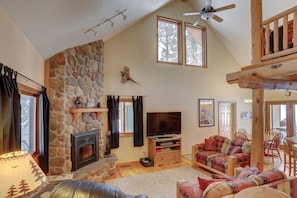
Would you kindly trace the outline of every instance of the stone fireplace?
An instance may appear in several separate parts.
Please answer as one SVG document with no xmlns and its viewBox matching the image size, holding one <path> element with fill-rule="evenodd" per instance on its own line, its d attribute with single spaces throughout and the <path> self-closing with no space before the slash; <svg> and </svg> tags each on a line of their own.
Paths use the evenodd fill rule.
<svg viewBox="0 0 297 198">
<path fill-rule="evenodd" d="M 103 114 L 99 118 L 95 112 L 85 112 L 74 121 L 73 116 L 69 109 L 75 108 L 74 102 L 77 97 L 81 97 L 83 101 L 83 107 L 87 106 L 88 102 L 92 101 L 97 105 L 100 103 L 102 107 L 103 97 L 103 41 L 100 40 L 80 46 L 68 49 L 55 55 L 49 59 L 49 64 L 47 68 L 48 72 L 49 89 L 49 99 L 51 104 L 50 109 L 49 156 L 49 174 L 53 175 L 58 174 L 71 172 L 73 169 L 73 163 L 71 155 L 72 144 L 71 140 L 71 136 L 86 131 L 96 130 L 98 134 L 97 138 L 98 144 L 99 159 L 104 158 L 105 146 L 104 142 L 105 134 L 103 130 Z"/>
</svg>

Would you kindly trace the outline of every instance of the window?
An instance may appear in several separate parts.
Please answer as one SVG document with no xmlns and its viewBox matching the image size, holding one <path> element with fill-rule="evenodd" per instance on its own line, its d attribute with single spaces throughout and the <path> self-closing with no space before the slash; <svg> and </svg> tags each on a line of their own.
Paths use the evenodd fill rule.
<svg viewBox="0 0 297 198">
<path fill-rule="evenodd" d="M 181 41 L 181 21 L 166 18 L 158 16 L 157 18 L 158 30 L 158 62 L 162 62 L 178 64 L 182 64 L 182 60 Z"/>
<path fill-rule="evenodd" d="M 39 151 L 39 98 L 39 94 L 38 90 L 19 84 L 19 88 L 21 96 L 20 100 L 21 102 L 21 149 L 24 150 L 28 151 L 31 155 L 38 155 Z"/>
<path fill-rule="evenodd" d="M 206 67 L 206 28 L 201 26 L 194 26 L 186 22 L 185 27 L 185 54 L 186 52 L 185 64 L 191 66 Z"/>
<path fill-rule="evenodd" d="M 133 104 L 132 99 L 126 99 L 122 98 L 124 99 L 120 99 L 119 108 L 119 129 L 121 134 L 126 134 L 133 133 L 134 125 L 133 108 Z"/>
<path fill-rule="evenodd" d="M 275 128 L 277 129 L 282 133 L 284 137 L 296 136 L 297 132 L 297 121 L 296 117 L 297 113 L 296 109 L 297 107 L 297 101 L 266 101 L 266 120 L 265 125 L 266 130 Z"/>
</svg>

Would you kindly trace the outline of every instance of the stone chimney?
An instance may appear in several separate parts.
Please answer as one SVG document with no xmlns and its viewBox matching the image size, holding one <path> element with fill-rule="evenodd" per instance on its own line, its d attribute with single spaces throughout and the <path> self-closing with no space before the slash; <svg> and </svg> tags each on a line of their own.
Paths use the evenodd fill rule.
<svg viewBox="0 0 297 198">
<path fill-rule="evenodd" d="M 99 150 L 100 158 L 99 160 L 103 158 L 105 148 L 104 145 L 103 118 L 96 119 L 96 113 L 83 113 L 75 123 L 73 120 L 73 115 L 68 111 L 74 107 L 74 102 L 77 97 L 81 97 L 83 100 L 83 105 L 86 106 L 89 101 L 94 101 L 96 105 L 102 104 L 103 98 L 103 52 L 104 44 L 102 40 L 68 49 L 50 58 L 49 97 L 51 103 L 50 116 L 49 149 L 49 174 L 58 174 L 70 172 L 72 167 L 71 156 L 71 134 L 95 129 L 99 129 Z"/>
</svg>

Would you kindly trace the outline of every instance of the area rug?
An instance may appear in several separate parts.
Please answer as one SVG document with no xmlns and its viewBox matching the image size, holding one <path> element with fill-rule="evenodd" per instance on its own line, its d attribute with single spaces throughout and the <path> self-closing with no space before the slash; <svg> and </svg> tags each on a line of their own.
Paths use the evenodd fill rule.
<svg viewBox="0 0 297 198">
<path fill-rule="evenodd" d="M 197 177 L 209 178 L 209 177 L 197 171 L 190 167 L 182 167 L 161 171 L 134 176 L 111 180 L 106 181 L 106 183 L 114 185 L 120 188 L 124 192 L 129 195 L 146 194 L 150 198 L 172 198 L 176 197 L 176 181 L 180 179 L 186 179 L 190 181 L 198 182 Z"/>
</svg>

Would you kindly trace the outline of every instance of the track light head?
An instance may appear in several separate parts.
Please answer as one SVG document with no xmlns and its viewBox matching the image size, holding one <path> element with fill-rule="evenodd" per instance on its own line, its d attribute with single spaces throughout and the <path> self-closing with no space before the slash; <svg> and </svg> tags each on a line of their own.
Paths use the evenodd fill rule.
<svg viewBox="0 0 297 198">
<path fill-rule="evenodd" d="M 108 19 L 108 20 L 111 24 L 111 28 L 112 27 L 114 26 L 114 22 L 112 21 L 110 20 L 112 19 Z"/>
<path fill-rule="evenodd" d="M 123 12 L 118 13 L 121 14 L 123 16 L 123 20 L 126 20 L 127 16 L 128 15 L 123 14 Z"/>
</svg>

